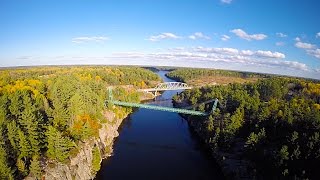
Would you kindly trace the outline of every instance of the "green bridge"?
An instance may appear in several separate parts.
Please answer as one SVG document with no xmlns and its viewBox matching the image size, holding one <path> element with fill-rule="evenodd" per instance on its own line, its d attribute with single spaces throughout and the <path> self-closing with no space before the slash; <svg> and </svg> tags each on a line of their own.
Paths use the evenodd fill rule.
<svg viewBox="0 0 320 180">
<path fill-rule="evenodd" d="M 125 102 L 121 101 L 113 100 L 112 94 L 112 90 L 113 89 L 109 88 L 109 98 L 108 103 L 111 103 L 115 105 L 130 107 L 144 108 L 147 109 L 157 110 L 170 112 L 174 112 L 183 114 L 187 114 L 201 116 L 206 116 L 215 111 L 217 106 L 218 100 L 219 99 L 215 99 L 215 101 L 212 107 L 212 109 L 210 113 L 186 109 L 169 107 L 159 106 L 154 105 L 144 104 L 129 102 Z"/>
</svg>

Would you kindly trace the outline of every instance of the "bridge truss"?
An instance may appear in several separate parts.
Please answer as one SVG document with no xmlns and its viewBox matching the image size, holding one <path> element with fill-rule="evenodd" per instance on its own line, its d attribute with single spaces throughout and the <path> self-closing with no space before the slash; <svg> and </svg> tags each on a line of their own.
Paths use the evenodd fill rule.
<svg viewBox="0 0 320 180">
<path fill-rule="evenodd" d="M 149 92 L 152 91 L 160 91 L 173 90 L 177 90 L 192 89 L 192 87 L 189 87 L 188 84 L 180 82 L 164 82 L 166 83 L 161 83 L 156 86 L 157 87 L 146 89 L 140 89 L 139 91 Z"/>
</svg>

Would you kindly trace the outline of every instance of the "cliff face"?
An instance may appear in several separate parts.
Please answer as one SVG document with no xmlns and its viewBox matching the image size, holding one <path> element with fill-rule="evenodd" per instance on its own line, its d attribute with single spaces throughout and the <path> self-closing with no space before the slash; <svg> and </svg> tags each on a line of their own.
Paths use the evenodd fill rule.
<svg viewBox="0 0 320 180">
<path fill-rule="evenodd" d="M 84 180 L 93 179 L 96 173 L 93 169 L 92 165 L 93 157 L 93 148 L 97 147 L 100 151 L 100 164 L 102 159 L 111 155 L 112 151 L 113 139 L 119 135 L 118 130 L 119 126 L 120 126 L 123 119 L 118 119 L 114 120 L 115 114 L 112 112 L 106 112 L 105 115 L 108 119 L 113 120 L 109 122 L 102 124 L 102 128 L 99 131 L 99 138 L 93 138 L 88 140 L 80 145 L 79 146 L 79 151 L 75 157 L 70 158 L 70 163 L 64 164 L 58 162 L 54 162 L 46 161 L 44 170 L 45 172 L 43 177 L 47 180 L 62 180 L 60 179 L 73 180 L 75 179 L 80 180 Z M 31 180 L 31 177 L 27 177 L 26 179 Z"/>
</svg>

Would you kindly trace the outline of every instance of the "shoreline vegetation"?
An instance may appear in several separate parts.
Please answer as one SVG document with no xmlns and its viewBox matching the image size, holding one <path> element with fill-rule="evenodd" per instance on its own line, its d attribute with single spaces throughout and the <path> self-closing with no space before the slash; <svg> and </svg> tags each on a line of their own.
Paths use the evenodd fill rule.
<svg viewBox="0 0 320 180">
<path fill-rule="evenodd" d="M 318 169 L 320 162 L 320 84 L 307 79 L 287 77 L 279 77 L 275 76 L 269 77 L 258 75 L 258 80 L 244 83 L 234 82 L 227 84 L 222 84 L 208 85 L 185 91 L 173 97 L 174 106 L 180 106 L 201 104 L 194 109 L 201 111 L 209 111 L 212 106 L 200 103 L 211 99 L 218 98 L 219 102 L 216 112 L 205 118 L 201 117 L 191 116 L 187 117 L 189 124 L 210 149 L 220 165 L 227 178 L 236 179 L 316 179 L 320 175 Z M 198 78 L 207 77 L 208 73 L 214 78 L 221 75 L 230 77 L 230 82 L 235 77 L 243 76 L 244 74 L 223 72 L 219 70 L 180 69 L 167 74 L 168 77 L 178 79 L 184 82 L 192 82 L 193 79 Z"/>
<path fill-rule="evenodd" d="M 149 87 L 160 82 L 160 78 L 150 71 L 142 68 L 117 66 L 77 66 L 57 67 L 45 66 L 25 69 L 21 68 L 15 69 L 1 69 L 0 74 L 0 135 L 2 140 L 0 144 L 0 179 L 40 179 L 44 177 L 48 179 L 91 179 L 99 169 L 101 160 L 104 156 L 111 153 L 113 138 L 117 136 L 117 130 L 123 119 L 132 112 L 131 108 L 116 107 L 111 105 L 104 105 L 108 97 L 107 86 L 119 86 L 113 89 L 113 95 L 115 99 L 133 102 L 140 102 L 140 94 L 134 89 Z"/>
</svg>

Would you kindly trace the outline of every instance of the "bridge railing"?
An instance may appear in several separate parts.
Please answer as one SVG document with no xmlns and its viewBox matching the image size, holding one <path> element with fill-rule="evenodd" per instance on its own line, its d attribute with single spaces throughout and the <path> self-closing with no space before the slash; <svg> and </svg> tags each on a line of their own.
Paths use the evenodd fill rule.
<svg viewBox="0 0 320 180">
<path fill-rule="evenodd" d="M 165 83 L 161 83 L 157 85 L 157 86 L 153 88 L 143 89 L 139 89 L 139 91 L 148 92 L 152 91 L 156 91 L 173 90 L 177 90 L 188 89 L 192 89 L 192 87 L 188 86 L 188 84 L 180 82 L 167 82 Z"/>
</svg>

